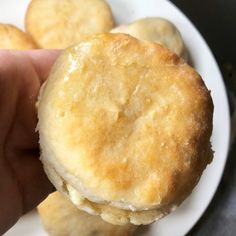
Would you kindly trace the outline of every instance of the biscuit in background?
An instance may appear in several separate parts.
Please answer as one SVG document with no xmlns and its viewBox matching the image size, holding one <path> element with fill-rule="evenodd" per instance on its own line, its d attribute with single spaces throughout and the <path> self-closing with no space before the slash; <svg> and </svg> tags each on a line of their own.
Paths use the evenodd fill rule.
<svg viewBox="0 0 236 236">
<path fill-rule="evenodd" d="M 97 33 L 109 32 L 113 26 L 113 18 L 111 10 L 105 0 L 32 0 L 28 7 L 25 18 L 25 24 L 26 32 L 30 34 L 40 48 L 57 48 L 63 49 L 84 39 L 88 36 Z"/>
<path fill-rule="evenodd" d="M 156 17 L 152 17 L 148 18 L 144 18 L 127 25 L 122 25 L 110 31 L 113 33 L 126 33 L 141 40 L 146 40 L 148 41 L 160 43 L 164 45 L 181 57 L 185 59 L 187 61 L 188 57 L 187 56 L 187 50 L 184 44 L 184 42 L 180 33 L 174 24 L 167 20 L 162 18 Z"/>
<path fill-rule="evenodd" d="M 104 221 L 98 216 L 94 216 L 82 211 L 77 208 L 64 196 L 60 192 L 56 192 L 49 195 L 47 199 L 42 202 L 38 207 L 38 211 L 40 215 L 41 220 L 46 230 L 50 236 L 130 236 L 137 227 L 133 225 L 129 224 L 124 226 L 116 226 L 108 223 Z"/>
<path fill-rule="evenodd" d="M 33 49 L 37 48 L 36 44 L 33 41 L 30 36 L 15 26 L 10 24 L 6 24 L 0 23 L 0 49 L 7 49 L 26 50 Z"/>
</svg>

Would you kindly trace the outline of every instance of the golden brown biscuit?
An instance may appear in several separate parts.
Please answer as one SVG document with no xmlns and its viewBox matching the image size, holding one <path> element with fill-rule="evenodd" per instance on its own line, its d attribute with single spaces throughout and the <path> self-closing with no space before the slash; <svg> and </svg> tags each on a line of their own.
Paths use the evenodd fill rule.
<svg viewBox="0 0 236 236">
<path fill-rule="evenodd" d="M 15 26 L 8 24 L 4 24 L 0 23 L 0 49 L 10 49 L 23 50 L 32 49 L 36 48 L 36 45 L 30 37 L 25 33 L 19 29 Z"/>
<path fill-rule="evenodd" d="M 49 0 L 32 0 L 27 10 L 25 21 L 25 27 L 27 31 L 41 48 L 65 48 L 84 39 L 88 36 L 97 33 L 109 32 L 113 26 L 113 19 L 110 7 L 108 5 L 104 0 Z"/>
<path fill-rule="evenodd" d="M 121 225 L 130 222 L 134 224 L 147 224 L 167 214 L 175 208 L 189 195 L 196 184 L 206 166 L 212 159 L 212 153 L 210 139 L 212 131 L 213 104 L 210 93 L 198 73 L 175 54 L 162 45 L 145 41 L 140 41 L 128 35 L 107 33 L 95 36 L 65 51 L 54 66 L 39 99 L 38 116 L 39 120 L 38 127 L 42 154 L 41 158 L 48 176 L 58 190 L 67 194 L 76 206 L 90 213 L 99 215 L 108 222 Z"/>
<path fill-rule="evenodd" d="M 48 232 L 50 236 L 126 236 L 131 235 L 136 228 L 133 224 L 128 224 L 124 226 L 116 226 L 108 223 L 104 221 L 98 216 L 93 216 L 83 211 L 81 211 L 77 208 L 64 196 L 58 192 L 52 194 L 44 201 L 38 206 L 38 210 L 41 219 L 46 231 Z"/>
<path fill-rule="evenodd" d="M 122 25 L 116 28 L 111 31 L 113 33 L 125 33 L 137 38 L 141 40 L 145 40 L 160 43 L 164 45 L 181 57 L 187 60 L 187 50 L 184 44 L 184 42 L 180 33 L 174 24 L 167 20 L 159 17 L 149 17 L 151 18 L 146 18 L 138 20 L 130 24 L 126 25 Z"/>
</svg>

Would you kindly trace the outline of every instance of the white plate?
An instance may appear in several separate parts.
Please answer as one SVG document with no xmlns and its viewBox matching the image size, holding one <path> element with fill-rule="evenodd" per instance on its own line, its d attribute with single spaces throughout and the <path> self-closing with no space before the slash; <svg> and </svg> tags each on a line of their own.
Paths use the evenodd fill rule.
<svg viewBox="0 0 236 236">
<path fill-rule="evenodd" d="M 212 140 L 213 148 L 215 153 L 213 162 L 205 171 L 199 183 L 189 198 L 173 213 L 160 221 L 153 224 L 138 234 L 141 236 L 181 236 L 187 233 L 195 224 L 207 207 L 215 193 L 223 172 L 227 155 L 229 145 L 230 127 L 229 109 L 225 89 L 221 75 L 215 60 L 211 52 L 206 43 L 191 22 L 171 3 L 165 0 L 108 0 L 112 8 L 117 24 L 125 24 L 142 17 L 153 16 L 159 16 L 164 17 L 174 22 L 180 31 L 188 48 L 194 65 L 197 70 L 202 76 L 207 86 L 212 92 L 213 99 L 215 108 L 214 113 L 214 126 Z M 0 22 L 9 22 L 17 25 L 22 28 L 24 15 L 29 0 L 13 0 L 0 1 Z M 29 236 L 42 236 L 47 234 L 43 230 L 38 217 L 36 213 L 31 213 L 24 217 L 10 230 L 4 235 L 9 236 L 16 236 L 20 235 Z"/>
</svg>

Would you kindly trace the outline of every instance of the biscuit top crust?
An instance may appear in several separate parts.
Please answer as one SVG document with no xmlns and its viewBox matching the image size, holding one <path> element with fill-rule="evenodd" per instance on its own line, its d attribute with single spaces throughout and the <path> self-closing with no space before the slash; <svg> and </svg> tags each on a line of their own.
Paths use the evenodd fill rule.
<svg viewBox="0 0 236 236">
<path fill-rule="evenodd" d="M 212 154 L 210 140 L 212 129 L 213 103 L 209 92 L 198 73 L 181 59 L 166 48 L 158 44 L 138 40 L 125 34 L 112 34 L 108 33 L 95 36 L 65 51 L 55 65 L 40 97 L 38 114 L 39 118 L 39 125 L 40 141 L 44 157 L 52 158 L 68 173 L 64 177 L 68 182 L 70 175 L 77 179 L 72 185 L 92 201 L 131 206 L 135 210 L 158 208 L 166 205 L 177 204 L 190 194 L 200 177 L 207 164 L 212 160 Z"/>
</svg>

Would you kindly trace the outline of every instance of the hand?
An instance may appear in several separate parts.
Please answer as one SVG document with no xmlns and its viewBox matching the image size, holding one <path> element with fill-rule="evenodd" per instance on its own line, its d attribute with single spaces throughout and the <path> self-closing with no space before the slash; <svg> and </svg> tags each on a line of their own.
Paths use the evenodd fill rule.
<svg viewBox="0 0 236 236">
<path fill-rule="evenodd" d="M 0 236 L 18 220 L 20 216 L 27 212 L 39 204 L 53 189 L 44 172 L 39 157 L 38 135 L 34 132 L 37 124 L 37 117 L 35 105 L 40 87 L 46 78 L 51 67 L 55 60 L 59 56 L 59 51 L 39 50 L 21 52 L 19 51 L 12 51 L 0 50 Z"/>
</svg>

